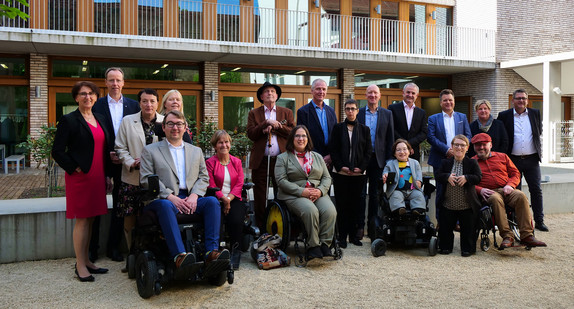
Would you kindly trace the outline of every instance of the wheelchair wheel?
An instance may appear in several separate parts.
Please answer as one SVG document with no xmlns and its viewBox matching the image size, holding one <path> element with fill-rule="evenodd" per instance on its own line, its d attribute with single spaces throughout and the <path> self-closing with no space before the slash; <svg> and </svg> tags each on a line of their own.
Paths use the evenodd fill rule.
<svg viewBox="0 0 574 309">
<path fill-rule="evenodd" d="M 138 257 L 136 263 L 135 269 L 136 273 L 136 282 L 139 295 L 143 298 L 146 299 L 150 297 L 155 294 L 156 290 L 157 270 L 157 262 L 149 257 L 145 253 L 141 253 Z"/>
<path fill-rule="evenodd" d="M 127 258 L 127 262 L 128 278 L 130 279 L 134 279 L 136 276 L 136 256 L 133 254 L 129 254 Z"/>
<path fill-rule="evenodd" d="M 429 252 L 429 256 L 434 256 L 437 254 L 438 244 L 438 240 L 436 236 L 432 236 L 430 239 L 429 244 L 429 249 L 428 247 Z"/>
<path fill-rule="evenodd" d="M 208 281 L 211 285 L 216 286 L 222 286 L 227 280 L 227 271 L 221 271 L 220 273 L 214 276 L 208 278 Z"/>
<path fill-rule="evenodd" d="M 266 232 L 272 235 L 278 234 L 282 239 L 279 249 L 284 251 L 287 247 L 290 241 L 290 220 L 289 213 L 286 207 L 281 205 L 278 202 L 274 201 L 266 208 Z"/>
<path fill-rule="evenodd" d="M 386 250 L 387 246 L 386 242 L 382 239 L 378 238 L 380 239 L 375 239 L 372 243 L 371 248 L 371 252 L 374 257 L 385 255 Z"/>
<path fill-rule="evenodd" d="M 513 221 L 509 221 L 509 226 L 515 240 L 515 241 L 520 242 L 520 233 L 517 224 Z"/>
<path fill-rule="evenodd" d="M 490 247 L 490 239 L 487 237 L 482 237 L 481 239 L 480 246 L 482 251 L 488 251 Z"/>
</svg>

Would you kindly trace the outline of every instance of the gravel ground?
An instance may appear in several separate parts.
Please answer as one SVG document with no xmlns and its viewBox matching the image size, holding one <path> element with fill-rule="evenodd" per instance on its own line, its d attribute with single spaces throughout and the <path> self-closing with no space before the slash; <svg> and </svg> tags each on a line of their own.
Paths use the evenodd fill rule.
<svg viewBox="0 0 574 309">
<path fill-rule="evenodd" d="M 574 247 L 572 231 L 574 224 L 574 213 L 558 215 L 548 215 L 545 220 L 552 232 L 537 233 L 537 237 L 548 244 L 548 248 L 534 248 L 530 251 L 520 248 L 513 248 L 502 251 L 491 249 L 468 258 L 461 258 L 458 243 L 452 255 L 429 257 L 427 248 L 402 249 L 390 247 L 385 256 L 374 258 L 370 252 L 370 243 L 367 238 L 362 248 L 349 244 L 341 261 L 322 261 L 306 268 L 291 267 L 266 271 L 258 270 L 248 255 L 244 253 L 240 270 L 235 272 L 235 284 L 215 287 L 203 282 L 173 284 L 165 288 L 160 295 L 144 300 L 139 297 L 134 280 L 129 279 L 120 270 L 124 264 L 102 259 L 98 262 L 98 266 L 111 268 L 109 274 L 97 275 L 95 283 L 81 283 L 74 277 L 74 258 L 5 264 L 0 265 L 0 308 L 143 308 L 154 307 L 177 308 L 335 308 L 378 307 L 391 308 L 574 308 Z"/>
</svg>

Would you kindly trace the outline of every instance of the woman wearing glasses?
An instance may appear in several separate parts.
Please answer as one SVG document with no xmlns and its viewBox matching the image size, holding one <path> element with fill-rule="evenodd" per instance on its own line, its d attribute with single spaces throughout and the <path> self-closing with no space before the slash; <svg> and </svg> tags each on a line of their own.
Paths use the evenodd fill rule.
<svg viewBox="0 0 574 309">
<path fill-rule="evenodd" d="M 302 219 L 308 238 L 309 248 L 306 253 L 308 259 L 328 257 L 334 257 L 330 248 L 334 236 L 337 213 L 328 193 L 331 185 L 331 177 L 322 156 L 312 151 L 313 145 L 307 128 L 303 125 L 298 125 L 290 133 L 287 139 L 286 151 L 277 157 L 275 168 L 275 176 L 278 187 L 277 198 L 285 202 L 290 211 Z"/>
<path fill-rule="evenodd" d="M 138 100 L 140 105 L 141 111 L 135 114 L 129 115 L 123 118 L 117 133 L 115 144 L 115 149 L 118 156 L 122 163 L 122 171 L 121 178 L 122 182 L 119 189 L 118 216 L 124 217 L 124 231 L 128 247 L 131 246 L 131 231 L 135 225 L 136 215 L 138 215 L 143 206 L 137 199 L 140 189 L 140 156 L 142 151 L 145 146 L 158 141 L 157 128 L 157 124 L 163 121 L 164 116 L 157 113 L 158 101 L 158 95 L 156 91 L 152 89 L 147 88 L 142 90 L 138 93 Z"/>
<path fill-rule="evenodd" d="M 453 249 L 454 235 L 453 231 L 458 220 L 460 227 L 460 238 L 461 256 L 467 257 L 475 253 L 476 249 L 475 222 L 481 205 L 474 187 L 481 181 L 482 175 L 477 161 L 466 156 L 469 146 L 469 141 L 467 137 L 463 135 L 456 135 L 451 142 L 451 147 L 453 150 L 453 157 L 447 159 L 443 159 L 437 174 L 437 181 L 443 185 L 439 186 L 443 191 L 437 205 L 440 209 L 439 224 L 439 254 L 450 254 Z"/>
<path fill-rule="evenodd" d="M 91 282 L 96 279 L 90 274 L 102 274 L 108 272 L 108 269 L 96 267 L 88 258 L 88 250 L 94 218 L 107 213 L 106 191 L 111 189 L 111 184 L 109 167 L 111 163 L 109 153 L 111 149 L 110 140 L 113 133 L 106 130 L 106 121 L 103 115 L 92 113 L 92 108 L 99 96 L 99 89 L 94 83 L 82 81 L 75 84 L 72 90 L 72 96 L 78 104 L 78 109 L 61 117 L 58 123 L 52 151 L 52 155 L 55 160 L 66 172 L 65 176 L 66 192 L 66 218 L 75 220 L 73 235 L 73 242 L 76 259 L 75 274 L 81 282 Z"/>
<path fill-rule="evenodd" d="M 329 148 L 334 170 L 333 178 L 337 212 L 337 222 L 339 229 L 338 238 L 339 244 L 342 248 L 346 248 L 347 244 L 347 237 L 349 237 L 349 241 L 355 245 L 362 246 L 361 242 L 357 237 L 357 231 L 360 227 L 356 224 L 359 213 L 361 197 L 360 197 L 366 182 L 367 177 L 365 171 L 368 166 L 372 151 L 372 147 L 370 135 L 370 129 L 357 121 L 358 107 L 357 102 L 353 99 L 345 101 L 345 109 L 346 119 L 342 122 L 335 125 L 332 131 L 329 143 Z"/>
</svg>

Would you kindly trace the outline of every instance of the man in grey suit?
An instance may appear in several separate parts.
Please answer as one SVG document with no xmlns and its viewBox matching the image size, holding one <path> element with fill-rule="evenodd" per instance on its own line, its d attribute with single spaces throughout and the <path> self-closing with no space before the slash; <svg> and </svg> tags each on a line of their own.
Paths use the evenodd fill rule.
<svg viewBox="0 0 574 309">
<path fill-rule="evenodd" d="M 368 204 L 368 217 L 369 237 L 375 231 L 371 229 L 371 223 L 377 214 L 379 204 L 377 191 L 379 182 L 382 175 L 382 171 L 387 162 L 392 156 L 391 152 L 392 146 L 395 140 L 394 135 L 394 123 L 392 113 L 388 110 L 378 106 L 381 95 L 379 87 L 373 84 L 367 87 L 366 93 L 368 104 L 367 106 L 359 109 L 358 119 L 359 123 L 366 125 L 370 130 L 371 142 L 373 151 L 367 168 L 369 201 Z M 364 208 L 359 210 L 358 223 L 359 228 L 357 232 L 356 239 L 358 245 L 364 231 L 361 227 L 365 224 Z M 366 186 L 361 195 L 361 207 L 365 207 L 366 203 Z"/>
<path fill-rule="evenodd" d="M 186 252 L 178 226 L 176 214 L 197 214 L 203 217 L 205 228 L 205 250 L 206 273 L 215 274 L 226 269 L 229 265 L 230 253 L 225 249 L 219 252 L 219 235 L 221 220 L 221 209 L 218 201 L 214 196 L 202 197 L 206 192 L 209 182 L 209 178 L 201 148 L 183 142 L 183 135 L 187 127 L 184 115 L 180 111 L 175 110 L 169 112 L 163 120 L 162 127 L 166 137 L 163 141 L 151 144 L 145 147 L 141 155 L 140 180 L 142 186 L 147 188 L 149 175 L 158 174 L 160 189 L 159 198 L 147 205 L 143 210 L 150 210 L 156 213 L 170 252 L 174 259 L 175 264 L 178 268 L 193 264 L 196 258 L 192 253 Z"/>
</svg>

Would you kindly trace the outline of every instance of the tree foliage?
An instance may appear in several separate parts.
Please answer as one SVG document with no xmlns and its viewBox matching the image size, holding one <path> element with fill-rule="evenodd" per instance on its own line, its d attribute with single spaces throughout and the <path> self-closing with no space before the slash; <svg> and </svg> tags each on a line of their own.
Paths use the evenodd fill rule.
<svg viewBox="0 0 574 309">
<path fill-rule="evenodd" d="M 6 0 L 4 4 L 0 4 L 0 16 L 5 16 L 11 19 L 15 19 L 15 18 L 19 17 L 25 20 L 28 20 L 30 16 L 26 13 L 22 11 L 17 7 L 17 3 L 19 3 L 24 6 L 29 7 L 28 1 L 24 0 Z"/>
</svg>

